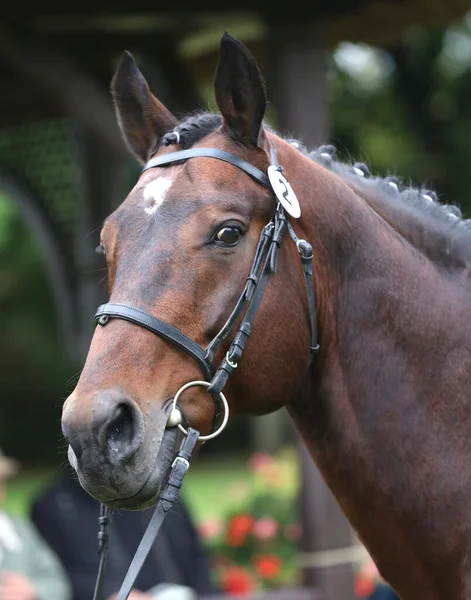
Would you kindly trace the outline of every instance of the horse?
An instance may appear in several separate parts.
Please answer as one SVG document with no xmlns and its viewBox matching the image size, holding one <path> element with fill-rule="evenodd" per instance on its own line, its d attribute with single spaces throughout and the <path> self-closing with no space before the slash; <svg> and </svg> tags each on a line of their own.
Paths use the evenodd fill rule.
<svg viewBox="0 0 471 600">
<path fill-rule="evenodd" d="M 69 446 L 68 457 L 86 491 L 110 507 L 136 510 L 155 504 L 187 425 L 210 437 L 214 431 L 220 387 L 210 390 L 202 352 L 223 329 L 211 357 L 225 369 L 224 392 L 231 418 L 241 414 L 264 415 L 285 406 L 329 488 L 385 578 L 404 600 L 457 600 L 471 597 L 471 450 L 469 390 L 471 386 L 471 226 L 457 207 L 441 202 L 429 188 L 408 186 L 395 178 L 371 176 L 365 165 L 340 162 L 328 144 L 309 152 L 300 142 L 283 138 L 264 123 L 266 91 L 258 65 L 244 44 L 224 33 L 213 85 L 219 113 L 195 112 L 179 120 L 153 95 L 131 54 L 125 52 L 112 78 L 111 92 L 119 126 L 128 148 L 145 168 L 124 202 L 106 219 L 101 230 L 100 250 L 107 256 L 110 306 L 125 308 L 101 311 L 80 379 L 63 406 L 62 429 Z M 282 204 L 291 238 L 270 240 L 278 255 L 270 275 L 265 277 L 240 364 L 227 355 L 233 345 L 228 337 L 244 319 L 242 312 L 227 321 L 250 279 L 257 290 L 263 277 L 252 268 L 268 223 L 273 224 Z M 277 159 L 283 192 L 266 183 L 267 175 Z M 312 250 L 312 278 L 299 256 L 303 244 Z M 172 409 L 177 389 L 179 414 Z"/>
</svg>

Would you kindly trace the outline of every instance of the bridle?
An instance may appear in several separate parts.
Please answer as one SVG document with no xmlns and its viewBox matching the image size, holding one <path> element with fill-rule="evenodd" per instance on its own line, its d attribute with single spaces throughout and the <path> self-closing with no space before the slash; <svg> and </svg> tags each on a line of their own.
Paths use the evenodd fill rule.
<svg viewBox="0 0 471 600">
<path fill-rule="evenodd" d="M 251 331 L 252 323 L 262 300 L 269 277 L 276 272 L 278 252 L 286 229 L 295 243 L 299 254 L 305 281 L 308 300 L 311 331 L 310 357 L 318 350 L 316 309 L 312 284 L 312 246 L 305 240 L 298 238 L 288 220 L 282 204 L 278 203 L 274 216 L 261 232 L 250 272 L 241 295 L 226 322 L 206 348 L 200 346 L 181 331 L 170 324 L 140 309 L 124 304 L 107 303 L 98 307 L 93 323 L 105 326 L 110 319 L 117 318 L 132 322 L 171 342 L 189 355 L 197 362 L 203 373 L 206 382 L 210 382 L 208 389 L 217 403 L 224 402 L 222 391 L 229 377 L 237 367 Z M 260 170 L 237 156 L 216 148 L 192 148 L 156 157 L 147 162 L 142 171 L 183 161 L 195 157 L 209 157 L 227 162 L 239 168 L 268 190 L 273 191 L 269 178 Z M 223 360 L 216 370 L 213 362 L 216 351 L 227 337 L 243 312 L 245 307 L 246 311 L 239 325 L 235 336 Z M 200 437 L 200 440 L 215 438 L 222 430 L 221 426 L 209 436 Z M 280 170 L 273 147 L 271 153 L 272 164 Z M 192 385 L 206 385 L 196 380 Z M 219 415 L 220 411 L 218 406 L 214 415 Z M 180 389 L 175 396 L 179 398 Z"/>
<path fill-rule="evenodd" d="M 280 193 L 270 177 L 270 169 L 281 175 L 282 169 L 278 163 L 275 151 L 271 146 L 271 165 L 268 176 L 256 167 L 235 155 L 216 148 L 193 148 L 170 153 L 150 159 L 143 168 L 142 172 L 152 168 L 162 167 L 196 157 L 207 157 L 227 162 L 237 167 L 275 195 L 279 199 L 274 215 L 261 232 L 250 271 L 241 294 L 226 322 L 206 348 L 202 347 L 177 328 L 153 315 L 130 305 L 110 303 L 100 305 L 94 317 L 94 324 L 104 326 L 112 319 L 122 319 L 140 326 L 169 341 L 192 357 L 200 367 L 205 379 L 188 382 L 175 393 L 167 427 L 177 426 L 185 435 L 181 448 L 174 462 L 164 491 L 160 496 L 156 509 L 122 584 L 116 600 L 126 600 L 156 536 L 165 515 L 176 500 L 179 487 L 188 468 L 193 449 L 197 442 L 212 439 L 221 433 L 228 422 L 229 412 L 227 401 L 222 391 L 231 375 L 239 363 L 252 328 L 252 324 L 262 300 L 270 276 L 276 272 L 278 254 L 286 229 L 295 244 L 299 255 L 306 289 L 311 330 L 310 351 L 310 361 L 319 348 L 317 340 L 317 320 L 312 278 L 313 253 L 311 244 L 297 236 L 286 215 L 286 205 L 287 194 Z M 194 386 L 203 386 L 211 393 L 215 403 L 213 432 L 203 437 L 193 428 L 185 429 L 182 424 L 182 414 L 178 407 L 178 401 L 183 391 Z M 102 505 L 100 515 L 99 549 L 101 555 L 94 600 L 100 597 L 111 523 L 111 510 Z M 240 318 L 240 323 L 225 355 L 218 367 L 213 366 L 215 354 Z M 279 174 L 282 184 L 286 189 L 287 179 Z M 224 410 L 221 420 L 221 406 Z"/>
</svg>

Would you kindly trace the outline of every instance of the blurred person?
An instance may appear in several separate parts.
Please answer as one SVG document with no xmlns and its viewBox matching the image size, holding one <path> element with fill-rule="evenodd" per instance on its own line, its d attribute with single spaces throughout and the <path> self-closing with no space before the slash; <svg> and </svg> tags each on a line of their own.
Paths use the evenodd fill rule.
<svg viewBox="0 0 471 600">
<path fill-rule="evenodd" d="M 19 464 L 13 459 L 6 457 L 0 449 L 0 600 L 71 600 L 71 591 L 67 576 L 59 560 L 38 533 L 32 524 L 26 520 L 14 517 L 5 511 L 1 506 L 4 502 L 7 480 L 19 471 Z"/>
<path fill-rule="evenodd" d="M 62 475 L 33 502 L 31 517 L 37 528 L 56 552 L 69 576 L 73 591 L 73 600 L 90 600 L 93 594 L 99 561 L 97 533 L 98 529 L 99 502 L 83 490 L 73 470 L 68 465 Z M 178 501 L 165 518 L 150 554 L 146 560 L 129 597 L 130 600 L 193 600 L 201 594 L 208 595 L 217 591 L 211 583 L 209 563 L 196 530 L 182 502 Z M 117 511 L 113 513 L 111 533 L 103 592 L 103 597 L 109 600 L 115 600 L 126 572 L 147 525 L 154 511 L 152 507 L 142 511 Z"/>
<path fill-rule="evenodd" d="M 369 600 L 400 600 L 394 590 L 388 585 L 384 581 L 381 577 L 375 563 L 369 555 L 368 555 L 365 561 L 361 564 L 359 569 L 355 576 L 355 590 L 357 597 Z"/>
<path fill-rule="evenodd" d="M 395 592 L 391 587 L 383 583 L 377 583 L 375 590 L 371 596 L 370 596 L 369 600 L 400 600 L 400 599 Z"/>
</svg>

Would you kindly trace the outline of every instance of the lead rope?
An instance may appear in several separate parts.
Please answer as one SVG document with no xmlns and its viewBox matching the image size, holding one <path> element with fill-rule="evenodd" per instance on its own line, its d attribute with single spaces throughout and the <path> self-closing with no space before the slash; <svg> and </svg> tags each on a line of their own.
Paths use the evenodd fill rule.
<svg viewBox="0 0 471 600">
<path fill-rule="evenodd" d="M 159 530 L 166 515 L 178 498 L 178 491 L 181 487 L 183 479 L 189 468 L 193 450 L 200 435 L 196 429 L 188 428 L 187 432 L 179 451 L 172 465 L 166 486 L 159 497 L 159 501 L 126 574 L 116 600 L 127 600 L 136 579 L 152 547 Z M 98 536 L 100 559 L 93 600 L 101 600 L 103 587 L 104 573 L 109 544 L 112 510 L 101 504 L 99 521 L 100 527 Z"/>
</svg>

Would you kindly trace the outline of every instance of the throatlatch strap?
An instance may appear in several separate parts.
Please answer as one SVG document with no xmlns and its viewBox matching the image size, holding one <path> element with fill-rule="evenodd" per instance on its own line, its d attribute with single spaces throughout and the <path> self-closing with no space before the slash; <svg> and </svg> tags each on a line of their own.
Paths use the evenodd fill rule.
<svg viewBox="0 0 471 600">
<path fill-rule="evenodd" d="M 143 168 L 142 172 L 155 167 L 162 166 L 195 157 L 207 157 L 214 158 L 232 164 L 245 172 L 267 189 L 271 191 L 272 187 L 268 178 L 263 172 L 246 161 L 233 154 L 221 150 L 217 148 L 190 148 L 192 149 L 178 151 L 159 156 L 149 160 Z"/>
<path fill-rule="evenodd" d="M 311 244 L 305 240 L 298 237 L 289 221 L 287 221 L 288 232 L 291 238 L 296 245 L 300 258 L 305 284 L 308 302 L 310 324 L 311 326 L 311 339 L 310 346 L 311 360 L 316 352 L 320 349 L 318 341 L 316 304 L 315 300 L 312 277 L 313 273 L 313 252 Z"/>
<path fill-rule="evenodd" d="M 99 306 L 94 317 L 94 323 L 97 324 L 105 325 L 109 318 L 119 318 L 133 323 L 139 325 L 171 342 L 191 356 L 198 362 L 207 380 L 210 380 L 214 372 L 214 368 L 206 359 L 206 354 L 204 349 L 178 329 L 171 325 L 144 311 L 130 306 L 114 303 L 109 303 Z"/>
</svg>

